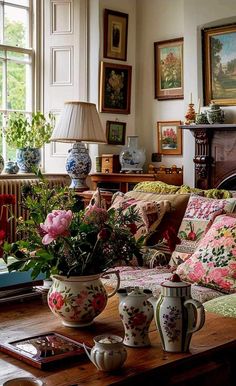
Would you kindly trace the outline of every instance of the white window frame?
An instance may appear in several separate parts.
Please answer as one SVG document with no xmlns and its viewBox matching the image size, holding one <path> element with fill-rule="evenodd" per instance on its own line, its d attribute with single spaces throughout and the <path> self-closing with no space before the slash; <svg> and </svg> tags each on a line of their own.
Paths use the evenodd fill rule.
<svg viewBox="0 0 236 386">
<path fill-rule="evenodd" d="M 39 68 L 40 58 L 41 57 L 36 58 L 35 51 L 40 55 L 39 43 L 40 41 L 40 1 L 36 0 L 29 0 L 29 6 L 25 6 L 23 5 L 10 3 L 9 0 L 4 1 L 0 0 L 0 50 L 3 51 L 3 56 L 1 60 L 3 64 L 3 103 L 0 109 L 0 114 L 3 114 L 3 130 L 5 126 L 8 114 L 12 112 L 17 112 L 19 111 L 25 113 L 30 114 L 34 111 L 36 106 L 39 107 L 40 96 L 39 83 L 40 85 Z M 29 65 L 29 74 L 27 92 L 29 92 L 27 106 L 28 110 L 23 110 L 9 109 L 7 105 L 7 67 L 9 62 L 21 63 Z M 5 5 L 16 8 L 27 9 L 29 13 L 29 22 L 28 29 L 29 37 L 28 48 L 21 47 L 2 44 L 1 41 L 3 41 L 4 35 L 3 21 L 4 15 L 3 9 Z M 8 273 L 1 258 L 0 260 L 0 291 L 2 286 L 9 286 L 26 282 L 30 280 L 30 272 L 16 272 Z M 8 52 L 15 52 L 28 55 L 29 60 L 17 58 L 8 58 Z M 6 161 L 6 144 L 4 140 L 4 134 L 3 136 L 3 156 Z"/>
<path fill-rule="evenodd" d="M 3 51 L 3 58 L 1 58 L 3 65 L 3 100 L 2 107 L 0 107 L 0 111 L 3 115 L 3 132 L 6 125 L 7 117 L 9 113 L 14 112 L 20 111 L 28 114 L 32 113 L 35 109 L 35 89 L 36 85 L 35 74 L 37 73 L 35 67 L 35 60 L 34 39 L 35 34 L 33 29 L 38 25 L 34 20 L 34 5 L 35 7 L 35 14 L 37 14 L 38 6 L 36 7 L 37 2 L 33 0 L 29 0 L 29 6 L 25 6 L 23 5 L 10 3 L 10 1 L 4 0 L 6 1 L 0 0 L 0 24 L 2 28 L 0 32 L 0 41 L 4 39 L 4 14 L 3 10 L 5 5 L 10 6 L 13 8 L 19 8 L 27 10 L 29 13 L 29 22 L 28 29 L 29 39 L 28 44 L 29 48 L 7 45 L 0 43 L 0 51 Z M 22 64 L 29 64 L 28 75 L 28 81 L 27 92 L 29 92 L 27 97 L 28 101 L 26 104 L 28 108 L 27 110 L 23 110 L 9 109 L 7 105 L 7 71 L 8 63 L 13 63 L 11 62 Z M 8 58 L 8 52 L 15 52 L 28 55 L 29 60 L 22 59 L 18 58 Z M 6 161 L 6 144 L 4 138 L 4 132 L 3 134 L 3 157 Z"/>
</svg>

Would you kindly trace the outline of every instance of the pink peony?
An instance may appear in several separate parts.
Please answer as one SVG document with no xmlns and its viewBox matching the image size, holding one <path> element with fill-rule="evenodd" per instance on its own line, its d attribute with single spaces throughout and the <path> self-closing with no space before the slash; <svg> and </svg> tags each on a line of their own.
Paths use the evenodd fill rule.
<svg viewBox="0 0 236 386">
<path fill-rule="evenodd" d="M 71 210 L 65 211 L 67 210 L 53 210 L 52 213 L 48 214 L 44 224 L 40 223 L 40 227 L 45 233 L 45 234 L 41 242 L 45 245 L 49 244 L 53 241 L 58 237 L 60 236 L 64 236 L 68 235 L 68 229 L 70 225 L 73 215 Z"/>
</svg>

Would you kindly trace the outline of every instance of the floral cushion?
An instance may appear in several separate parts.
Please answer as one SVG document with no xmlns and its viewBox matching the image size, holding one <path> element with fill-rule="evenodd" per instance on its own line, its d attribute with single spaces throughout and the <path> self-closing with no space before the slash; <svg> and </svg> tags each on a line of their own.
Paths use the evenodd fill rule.
<svg viewBox="0 0 236 386">
<path fill-rule="evenodd" d="M 236 292 L 236 217 L 225 215 L 217 217 L 209 230 L 199 244 L 194 254 L 183 263 L 178 266 L 176 272 L 180 275 L 182 279 L 193 282 L 219 290 L 226 293 Z"/>
<path fill-rule="evenodd" d="M 179 252 L 192 254 L 196 247 L 199 242 L 205 234 L 211 225 L 215 218 L 217 216 L 223 213 L 229 213 L 233 212 L 236 202 L 235 198 L 223 199 L 213 199 L 194 195 L 190 197 L 186 210 L 179 229 L 178 236 L 181 240 L 180 244 L 176 246 L 176 251 Z"/>
<path fill-rule="evenodd" d="M 171 211 L 171 205 L 169 201 L 165 200 L 157 202 L 153 201 L 145 201 L 139 200 L 132 198 L 124 198 L 119 195 L 113 202 L 110 208 L 117 209 L 121 207 L 124 214 L 125 214 L 131 206 L 137 210 L 140 217 L 140 220 L 135 223 L 137 230 L 135 234 L 136 239 L 143 235 L 147 235 L 150 232 L 154 231 L 160 223 L 166 211 Z"/>
</svg>

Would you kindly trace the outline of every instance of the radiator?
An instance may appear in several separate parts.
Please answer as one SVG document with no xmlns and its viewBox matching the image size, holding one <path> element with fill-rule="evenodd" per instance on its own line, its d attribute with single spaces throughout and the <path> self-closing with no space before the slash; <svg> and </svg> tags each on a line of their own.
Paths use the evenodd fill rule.
<svg viewBox="0 0 236 386">
<path fill-rule="evenodd" d="M 14 179 L 4 179 L 0 178 L 0 194 L 11 194 L 15 195 L 16 199 L 16 204 L 10 208 L 15 218 L 21 217 L 26 218 L 26 213 L 21 206 L 21 190 L 22 186 L 26 184 L 30 184 L 36 181 L 36 178 Z M 47 181 L 49 181 L 49 186 L 51 187 L 68 185 L 68 181 L 66 177 L 62 176 L 57 176 L 53 177 L 47 178 Z M 17 240 L 16 227 L 16 219 L 10 220 L 9 226 L 8 241 L 13 242 Z"/>
</svg>

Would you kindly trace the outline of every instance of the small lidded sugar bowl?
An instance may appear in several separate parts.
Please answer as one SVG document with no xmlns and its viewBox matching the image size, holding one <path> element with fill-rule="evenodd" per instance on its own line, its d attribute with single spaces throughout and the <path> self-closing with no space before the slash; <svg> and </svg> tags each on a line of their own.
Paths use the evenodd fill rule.
<svg viewBox="0 0 236 386">
<path fill-rule="evenodd" d="M 124 363 L 127 357 L 127 352 L 122 342 L 123 340 L 122 338 L 116 335 L 111 335 L 105 334 L 94 337 L 95 344 L 89 354 L 89 349 L 84 343 L 83 346 L 85 351 L 92 363 L 96 366 L 98 370 L 108 371 L 112 371 L 117 369 L 121 367 Z"/>
</svg>

